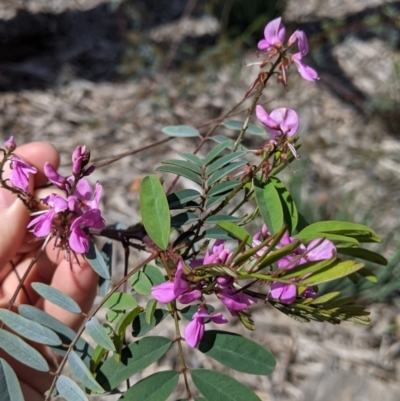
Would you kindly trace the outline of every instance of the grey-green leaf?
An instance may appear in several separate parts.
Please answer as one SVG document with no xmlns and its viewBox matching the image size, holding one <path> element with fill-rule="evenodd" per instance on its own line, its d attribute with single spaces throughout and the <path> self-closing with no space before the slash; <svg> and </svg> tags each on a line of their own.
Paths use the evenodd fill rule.
<svg viewBox="0 0 400 401">
<path fill-rule="evenodd" d="M 227 192 L 231 190 L 241 184 L 241 181 L 235 180 L 231 180 L 233 181 L 228 181 L 220 183 L 217 184 L 212 187 L 207 193 L 208 196 L 212 196 Z"/>
<path fill-rule="evenodd" d="M 158 167 L 157 166 L 156 171 L 162 171 L 167 172 L 185 177 L 201 186 L 202 182 L 201 177 L 197 174 L 191 171 L 184 168 L 178 166 L 168 165 L 162 165 Z"/>
<path fill-rule="evenodd" d="M 152 265 L 146 265 L 143 270 L 143 271 L 150 280 L 153 287 L 160 284 L 166 281 L 164 276 L 160 269 L 160 268 L 157 267 Z"/>
<path fill-rule="evenodd" d="M 178 154 L 187 160 L 188 160 L 192 162 L 200 167 L 204 166 L 203 165 L 203 161 L 196 155 L 192 153 L 184 152 L 182 152 Z"/>
<path fill-rule="evenodd" d="M 184 212 L 179 214 L 172 217 L 171 222 L 171 226 L 174 227 L 181 227 L 181 226 L 186 224 L 190 224 L 198 220 L 199 218 L 196 214 L 188 212 Z"/>
<path fill-rule="evenodd" d="M 0 309 L 0 319 L 9 327 L 20 335 L 32 341 L 39 343 L 48 345 L 53 346 L 61 345 L 62 342 L 56 333 L 48 328 L 43 326 L 36 322 L 30 320 L 26 318 L 11 311 L 4 309 Z"/>
<path fill-rule="evenodd" d="M 228 164 L 241 157 L 246 153 L 242 152 L 238 151 L 240 152 L 236 152 L 225 155 L 221 157 L 220 157 L 213 162 L 207 166 L 206 172 L 208 176 L 215 172 L 215 171 L 219 170 Z"/>
<path fill-rule="evenodd" d="M 265 136 L 266 135 L 266 131 L 264 129 L 260 128 L 259 127 L 252 124 L 248 124 L 246 131 L 246 133 L 253 135 L 261 136 Z M 243 122 L 235 120 L 228 120 L 223 123 L 223 124 L 226 128 L 234 130 L 241 131 L 243 127 Z"/>
<path fill-rule="evenodd" d="M 105 279 L 109 279 L 111 278 L 110 274 L 109 267 L 106 263 L 102 255 L 98 250 L 94 243 L 90 240 L 90 246 L 89 250 L 85 254 L 86 259 L 89 263 L 93 270 L 101 277 Z"/>
<path fill-rule="evenodd" d="M 96 317 L 92 317 L 89 321 L 86 322 L 85 327 L 87 332 L 97 344 L 110 351 L 116 351 L 115 347 L 111 339 L 107 334 L 106 330 L 104 328 L 100 323 Z"/>
<path fill-rule="evenodd" d="M 1 391 L 0 396 L 0 401 L 24 401 L 24 399 L 20 385 L 17 377 L 15 373 L 9 364 L 4 359 L 0 358 L 0 387 Z"/>
<path fill-rule="evenodd" d="M 17 360 L 26 365 L 36 370 L 45 372 L 49 372 L 49 367 L 46 361 L 42 355 L 36 350 L 25 342 L 19 337 L 14 334 L 4 330 L 5 329 L 0 329 L 0 347 L 7 353 Z"/>
<path fill-rule="evenodd" d="M 212 228 L 205 230 L 204 233 L 203 232 L 205 238 L 218 239 L 225 240 L 229 240 L 236 239 L 232 236 L 228 234 L 226 231 L 219 227 L 212 227 Z"/>
<path fill-rule="evenodd" d="M 147 276 L 143 271 L 139 271 L 134 274 L 130 280 L 133 288 L 138 294 L 145 295 L 149 295 L 151 294 L 151 290 L 153 286 L 150 280 Z"/>
<path fill-rule="evenodd" d="M 208 401 L 214 401 L 218 400 L 229 401 L 261 401 L 257 395 L 243 384 L 226 375 L 216 371 L 205 369 L 197 369 L 191 371 L 191 376 L 195 385 L 206 399 Z"/>
<path fill-rule="evenodd" d="M 207 181 L 207 185 L 210 186 L 219 181 L 226 176 L 232 172 L 238 169 L 243 166 L 248 162 L 245 161 L 238 161 L 232 163 L 225 167 L 217 171 L 211 175 Z"/>
<path fill-rule="evenodd" d="M 234 216 L 222 214 L 218 214 L 211 216 L 206 219 L 205 222 L 211 224 L 216 224 L 221 221 L 236 222 L 240 221 L 240 218 Z"/>
<path fill-rule="evenodd" d="M 140 372 L 163 356 L 169 348 L 172 342 L 168 339 L 164 337 L 147 337 L 131 344 L 122 350 L 121 357 L 121 362 L 119 363 L 113 358 L 108 359 L 101 367 L 97 375 L 97 380 L 107 391 L 111 391 L 124 381 L 136 373 Z"/>
<path fill-rule="evenodd" d="M 145 227 L 147 233 L 157 246 L 163 250 L 166 250 L 168 245 L 171 227 L 171 219 L 166 195 L 162 186 L 158 178 L 151 174 L 143 179 L 140 191 L 140 210 L 144 227 Z"/>
<path fill-rule="evenodd" d="M 274 370 L 276 363 L 275 359 L 272 354 L 265 350 L 262 346 L 251 340 L 234 333 L 214 330 L 206 331 L 198 347 L 199 350 L 208 356 L 231 368 L 241 372 L 257 375 L 270 375 Z"/>
<path fill-rule="evenodd" d="M 199 136 L 199 131 L 193 127 L 185 125 L 177 125 L 175 126 L 167 126 L 162 128 L 162 132 L 167 135 L 173 137 L 194 137 Z"/>
<path fill-rule="evenodd" d="M 154 374 L 141 380 L 125 392 L 123 396 L 118 400 L 131 401 L 165 401 L 172 393 L 176 387 L 179 379 L 179 374 L 175 371 L 162 371 Z"/>
<path fill-rule="evenodd" d="M 64 398 L 68 401 L 89 401 L 85 394 L 79 386 L 72 380 L 66 376 L 62 375 L 57 379 L 56 386 L 60 396 Z"/>
<path fill-rule="evenodd" d="M 147 312 L 143 312 L 137 316 L 134 320 L 132 324 L 132 335 L 135 337 L 139 337 L 143 336 L 152 330 L 156 326 L 164 320 L 169 314 L 168 310 L 162 309 L 156 309 L 153 316 L 150 324 L 147 323 L 145 317 Z"/>
<path fill-rule="evenodd" d="M 104 389 L 98 384 L 91 374 L 89 370 L 84 363 L 77 354 L 73 351 L 71 351 L 68 356 L 68 360 L 69 366 L 72 372 L 76 377 L 84 386 L 97 393 L 105 393 Z"/>
<path fill-rule="evenodd" d="M 31 320 L 39 323 L 53 330 L 60 338 L 64 344 L 68 345 L 76 338 L 76 332 L 66 325 L 47 313 L 30 305 L 20 305 L 18 308 L 18 312 L 23 316 Z M 87 366 L 89 366 L 91 357 L 93 350 L 91 346 L 82 338 L 79 338 L 74 347 L 75 352 L 77 352 L 84 361 Z M 54 351 L 61 355 L 65 355 L 66 350 L 61 346 L 57 347 L 52 347 Z"/>
<path fill-rule="evenodd" d="M 197 165 L 189 161 L 176 159 L 166 159 L 161 161 L 162 164 L 176 166 L 184 168 L 194 172 L 196 174 L 200 175 L 203 173 L 202 172 L 201 168 Z"/>
<path fill-rule="evenodd" d="M 186 204 L 193 200 L 198 198 L 201 196 L 200 192 L 192 189 L 185 189 L 169 194 L 167 197 L 168 204 L 170 209 L 181 209 L 185 208 Z"/>
<path fill-rule="evenodd" d="M 68 311 L 74 313 L 79 314 L 81 313 L 81 309 L 77 303 L 71 298 L 55 288 L 45 284 L 37 282 L 31 284 L 32 288 L 40 295 L 47 300 L 56 305 Z"/>
<path fill-rule="evenodd" d="M 232 143 L 232 139 L 228 139 L 220 143 L 216 146 L 208 153 L 204 159 L 204 164 L 207 165 L 211 163 L 216 157 Z"/>
</svg>

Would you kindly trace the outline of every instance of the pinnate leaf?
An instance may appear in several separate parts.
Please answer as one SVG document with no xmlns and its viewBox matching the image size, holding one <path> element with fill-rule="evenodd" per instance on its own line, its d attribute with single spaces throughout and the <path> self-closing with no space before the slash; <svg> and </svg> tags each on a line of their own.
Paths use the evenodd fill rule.
<svg viewBox="0 0 400 401">
<path fill-rule="evenodd" d="M 101 252 L 100 253 L 94 243 L 90 240 L 90 246 L 89 251 L 85 253 L 85 257 L 94 271 L 102 278 L 108 280 L 111 278 L 110 273 L 110 268 L 105 261 L 103 256 Z"/>
<path fill-rule="evenodd" d="M 191 376 L 195 385 L 207 401 L 214 401 L 218 400 L 231 401 L 261 401 L 259 397 L 252 391 L 244 385 L 232 378 L 226 375 L 216 371 L 205 369 L 197 369 L 191 371 Z"/>
<path fill-rule="evenodd" d="M 56 386 L 60 396 L 64 398 L 68 401 L 89 401 L 85 394 L 79 386 L 72 380 L 66 376 L 62 375 L 57 379 Z"/>
<path fill-rule="evenodd" d="M 170 346 L 172 342 L 168 339 L 163 337 L 147 337 L 131 344 L 122 350 L 121 357 L 121 363 L 119 363 L 113 358 L 108 359 L 101 367 L 96 377 L 98 381 L 107 391 L 111 391 L 124 381 L 136 373 L 141 371 L 163 356 Z"/>
<path fill-rule="evenodd" d="M 9 327 L 20 335 L 32 341 L 39 343 L 48 345 L 53 346 L 61 345 L 62 343 L 60 339 L 56 333 L 50 329 L 39 324 L 13 312 L 5 309 L 0 309 L 0 319 Z"/>
<path fill-rule="evenodd" d="M 137 308 L 138 304 L 135 298 L 132 296 L 126 293 L 118 292 L 116 292 L 111 295 L 103 305 L 106 309 L 107 308 L 111 309 L 115 311 L 119 311 Z"/>
<path fill-rule="evenodd" d="M 79 314 L 81 313 L 81 309 L 77 303 L 71 298 L 55 288 L 40 282 L 36 282 L 31 284 L 32 288 L 40 295 L 47 300 L 56 305 L 68 311 L 74 313 Z"/>
<path fill-rule="evenodd" d="M 139 337 L 143 336 L 152 330 L 156 326 L 164 320 L 169 314 L 168 310 L 162 309 L 156 309 L 149 325 L 145 320 L 146 312 L 141 313 L 133 320 L 132 327 L 132 335 L 135 337 Z"/>
<path fill-rule="evenodd" d="M 153 374 L 141 380 L 124 393 L 124 395 L 118 400 L 131 401 L 165 401 L 172 393 L 176 387 L 179 379 L 179 374 L 175 371 L 164 371 Z"/>
<path fill-rule="evenodd" d="M 24 399 L 18 378 L 13 370 L 9 364 L 4 359 L 0 358 L 0 390 L 1 388 L 0 399 L 2 401 L 24 401 Z"/>
<path fill-rule="evenodd" d="M 185 168 L 173 165 L 162 165 L 158 167 L 157 166 L 156 171 L 162 171 L 167 172 L 185 177 L 201 186 L 202 185 L 202 181 L 200 176 L 192 171 L 188 170 Z"/>
<path fill-rule="evenodd" d="M 87 332 L 97 344 L 110 351 L 115 351 L 115 347 L 112 341 L 104 328 L 100 323 L 96 317 L 92 317 L 89 321 L 86 322 L 85 327 Z"/>
<path fill-rule="evenodd" d="M 14 334 L 7 331 L 3 329 L 0 329 L 0 346 L 4 351 L 17 360 L 22 363 L 36 370 L 45 372 L 49 372 L 49 367 L 46 361 L 42 355 L 35 349 L 24 341 L 19 337 Z"/>
<path fill-rule="evenodd" d="M 144 178 L 140 191 L 140 208 L 143 224 L 149 237 L 153 240 L 155 244 L 163 250 L 166 250 L 169 240 L 171 225 L 171 219 L 166 195 L 158 177 L 151 175 Z"/>
<path fill-rule="evenodd" d="M 185 125 L 177 125 L 175 126 L 167 126 L 162 128 L 162 132 L 167 135 L 173 137 L 194 137 L 199 136 L 199 131 L 193 127 Z"/>
<path fill-rule="evenodd" d="M 270 375 L 274 370 L 276 363 L 275 358 L 266 350 L 262 346 L 251 340 L 234 333 L 214 330 L 206 331 L 198 347 L 199 350 L 208 356 L 231 368 L 244 373 L 259 375 Z"/>
</svg>

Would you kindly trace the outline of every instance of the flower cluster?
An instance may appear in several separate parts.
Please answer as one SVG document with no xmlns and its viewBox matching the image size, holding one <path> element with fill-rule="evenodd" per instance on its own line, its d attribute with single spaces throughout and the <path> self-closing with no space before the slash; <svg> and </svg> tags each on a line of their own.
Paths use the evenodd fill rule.
<svg viewBox="0 0 400 401">
<path fill-rule="evenodd" d="M 293 62 L 296 66 L 299 73 L 303 79 L 313 82 L 318 79 L 318 75 L 315 70 L 303 62 L 303 57 L 307 55 L 308 51 L 308 43 L 307 38 L 304 32 L 300 30 L 296 30 L 290 37 L 286 44 L 285 43 L 286 30 L 282 23 L 281 18 L 277 18 L 267 24 L 264 30 L 264 39 L 260 40 L 257 47 L 266 54 L 267 60 L 260 64 L 263 65 L 280 52 L 285 55 L 279 65 L 281 72 L 281 79 L 284 84 L 287 85 L 287 70 Z M 298 52 L 293 54 L 285 53 L 297 43 L 298 47 Z"/>
<path fill-rule="evenodd" d="M 82 177 L 91 174 L 94 170 L 94 166 L 85 168 L 89 161 L 89 154 L 86 150 L 86 146 L 80 147 L 79 145 L 72 155 L 72 175 L 67 177 L 60 175 L 49 162 L 44 165 L 44 172 L 48 179 L 57 187 L 64 192 L 64 196 L 54 193 L 46 197 L 42 202 L 50 208 L 44 211 L 36 212 L 37 216 L 29 223 L 28 228 L 33 229 L 33 234 L 37 237 L 47 237 L 50 235 L 56 237 L 56 245 L 64 248 L 68 248 L 77 253 L 86 253 L 89 249 L 89 239 L 87 233 L 83 230 L 86 228 L 95 228 L 100 229 L 104 227 L 104 220 L 99 209 L 100 198 L 103 190 L 102 186 L 97 182 L 93 191 L 89 182 Z"/>
<path fill-rule="evenodd" d="M 217 240 L 211 248 L 206 251 L 204 258 L 193 260 L 187 265 L 182 260 L 178 262 L 174 277 L 169 281 L 152 287 L 152 295 L 158 302 L 167 303 L 177 301 L 183 304 L 198 302 L 198 309 L 185 329 L 185 338 L 190 347 L 197 347 L 203 336 L 206 322 L 211 321 L 218 324 L 228 323 L 226 317 L 220 313 L 210 313 L 207 307 L 207 296 L 214 295 L 226 308 L 232 316 L 239 316 L 247 311 L 251 305 L 258 301 L 253 292 L 240 287 L 233 275 L 223 273 L 225 267 L 227 272 L 233 272 L 239 268 L 232 259 L 234 254 L 225 240 Z M 325 239 L 316 239 L 306 246 L 301 244 L 289 254 L 277 260 L 275 273 L 282 272 L 311 261 L 317 261 L 334 258 L 336 254 L 336 250 L 333 244 Z M 295 284 L 286 284 L 276 281 L 272 281 L 267 294 L 263 294 L 266 301 L 270 299 L 285 304 L 293 303 L 298 296 L 310 298 L 316 296 L 314 288 L 309 286 L 299 294 L 298 289 L 299 282 Z M 258 248 L 252 257 L 256 259 L 263 257 L 268 248 L 261 246 L 262 240 L 266 240 L 272 237 L 265 224 L 259 233 L 255 234 L 252 242 L 253 248 Z M 286 232 L 279 242 L 276 248 L 281 248 L 300 241 L 292 237 Z M 221 274 L 202 275 L 201 270 L 206 269 L 209 273 L 214 267 Z M 241 266 L 240 270 L 245 269 L 245 266 Z M 245 263 L 249 263 L 248 259 Z"/>
</svg>

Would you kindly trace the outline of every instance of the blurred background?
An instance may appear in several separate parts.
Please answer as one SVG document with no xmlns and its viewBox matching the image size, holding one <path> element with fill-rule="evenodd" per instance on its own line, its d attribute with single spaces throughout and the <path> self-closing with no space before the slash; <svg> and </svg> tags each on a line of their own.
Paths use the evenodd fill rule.
<svg viewBox="0 0 400 401">
<path fill-rule="evenodd" d="M 301 158 L 283 178 L 304 215 L 311 222 L 320 219 L 342 219 L 370 225 L 384 240 L 370 249 L 383 253 L 389 262 L 387 266 L 368 266 L 379 277 L 378 285 L 354 283 L 347 279 L 320 290 L 342 289 L 346 295 L 356 294 L 371 312 L 373 323 L 369 328 L 345 324 L 336 327 L 322 324 L 301 324 L 264 305 L 259 305 L 256 311 L 257 331 L 250 335 L 276 355 L 278 362 L 277 370 L 270 378 L 256 378 L 241 374 L 236 376 L 257 391 L 263 400 L 286 401 L 377 400 L 400 400 L 400 52 L 400 1 L 366 0 L 225 0 L 0 0 L 0 137 L 3 141 L 13 134 L 18 144 L 35 140 L 48 140 L 60 149 L 64 165 L 68 165 L 70 152 L 78 145 L 87 144 L 94 159 L 101 161 L 162 139 L 161 128 L 166 125 L 187 124 L 206 130 L 206 125 L 240 101 L 259 73 L 258 67 L 245 67 L 256 59 L 256 46 L 268 21 L 282 14 L 288 35 L 296 29 L 305 30 L 311 50 L 306 61 L 319 72 L 321 79 L 316 83 L 304 82 L 294 69 L 290 71 L 288 91 L 272 82 L 264 92 L 262 100 L 266 108 L 289 107 L 297 111 L 300 118 Z M 124 221 L 129 224 L 137 222 L 137 195 L 142 177 L 152 172 L 162 158 L 173 157 L 180 151 L 191 151 L 197 143 L 187 140 L 175 140 L 120 160 L 96 171 L 93 177 L 105 186 L 104 207 L 108 222 Z M 151 370 L 174 364 L 167 360 Z M 208 368 L 215 362 L 199 359 Z M 217 133 L 233 135 L 222 127 Z M 248 145 L 260 145 L 253 139 Z M 189 185 L 181 179 L 180 186 Z"/>
</svg>

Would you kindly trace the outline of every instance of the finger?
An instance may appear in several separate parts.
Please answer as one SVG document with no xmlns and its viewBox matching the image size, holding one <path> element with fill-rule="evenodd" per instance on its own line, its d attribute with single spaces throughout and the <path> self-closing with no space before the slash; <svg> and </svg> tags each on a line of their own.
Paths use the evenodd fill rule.
<svg viewBox="0 0 400 401">
<path fill-rule="evenodd" d="M 0 188 L 0 239 L 0 282 L 8 272 L 2 269 L 7 263 L 16 254 L 24 239 L 29 218 L 29 212 L 20 200 L 14 195 L 5 189 Z M 44 174 L 43 167 L 45 162 L 48 161 L 58 166 L 59 162 L 59 155 L 55 148 L 49 143 L 44 143 L 39 142 L 19 147 L 16 153 L 28 163 L 38 170 L 36 181 L 30 176 L 29 188 L 31 192 L 36 185 L 43 185 L 47 180 Z"/>
<path fill-rule="evenodd" d="M 75 261 L 70 262 L 64 259 L 59 264 L 55 271 L 50 285 L 73 299 L 81 308 L 83 313 L 88 313 L 92 306 L 96 293 L 98 280 L 98 276 L 89 265 L 88 262 L 80 258 L 79 263 Z M 36 305 L 45 311 L 73 329 L 77 329 L 83 321 L 83 315 L 71 313 L 53 304 L 46 300 L 40 299 Z"/>
</svg>

